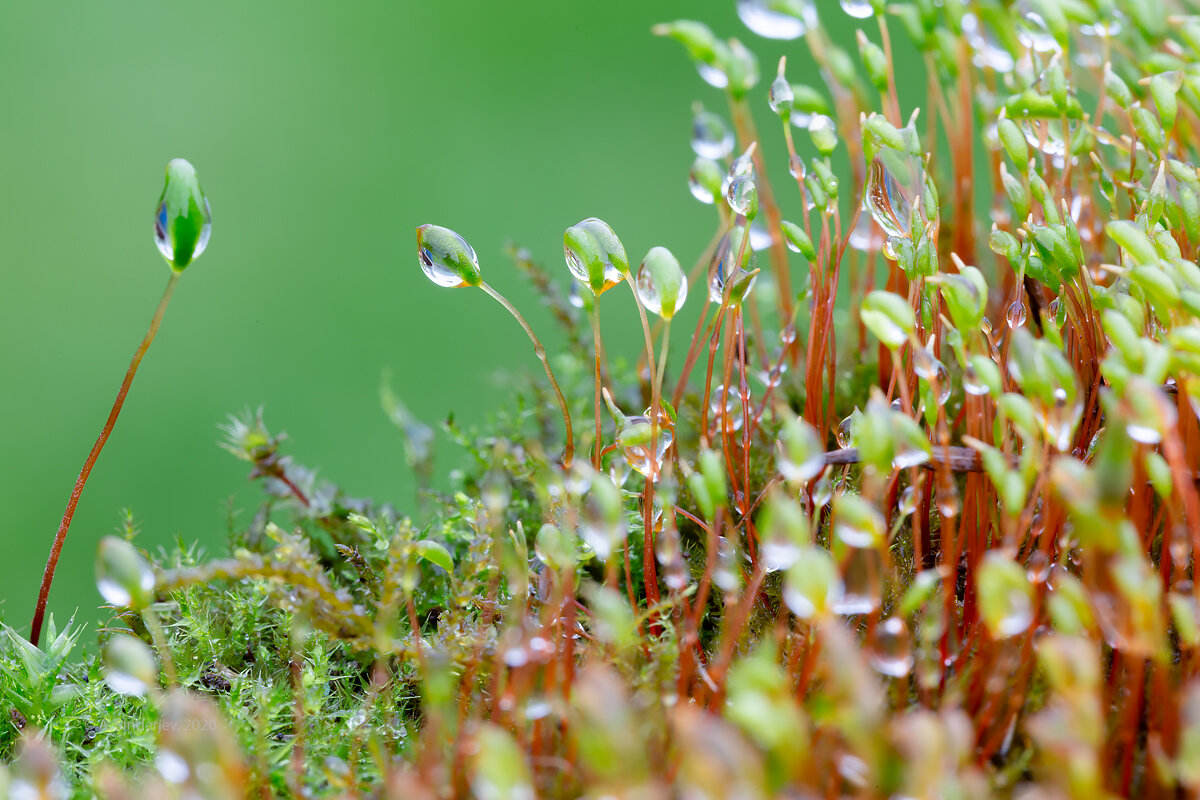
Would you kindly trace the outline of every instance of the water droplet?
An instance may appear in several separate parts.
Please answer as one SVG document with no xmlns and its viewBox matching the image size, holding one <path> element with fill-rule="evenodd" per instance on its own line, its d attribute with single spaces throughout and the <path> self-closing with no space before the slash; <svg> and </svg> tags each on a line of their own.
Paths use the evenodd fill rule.
<svg viewBox="0 0 1200 800">
<path fill-rule="evenodd" d="M 750 246 L 753 252 L 759 252 L 770 248 L 773 243 L 773 237 L 764 224 L 756 220 L 749 226 L 750 242 Z"/>
<path fill-rule="evenodd" d="M 743 407 L 740 395 L 740 388 L 731 385 L 726 395 L 724 384 L 718 384 L 711 392 L 709 410 L 714 419 L 723 425 L 723 429 L 729 432 L 740 431 L 744 421 Z"/>
<path fill-rule="evenodd" d="M 648 476 L 652 468 L 650 454 L 651 426 L 650 409 L 646 409 L 646 415 L 627 417 L 617 437 L 617 442 L 627 463 L 631 468 L 644 476 Z M 669 416 L 664 410 L 660 409 L 659 413 L 655 453 L 653 461 L 654 478 L 658 478 L 666 452 L 673 442 L 674 432 L 674 425 Z"/>
<path fill-rule="evenodd" d="M 1061 306 L 1060 300 L 1056 298 L 1047 306 L 1047 314 L 1051 323 L 1058 327 L 1058 318 Z"/>
<path fill-rule="evenodd" d="M 794 178 L 798 180 L 804 180 L 806 172 L 803 158 L 797 154 L 789 157 L 789 174 Z"/>
<path fill-rule="evenodd" d="M 174 262 L 174 244 L 168 232 L 169 224 L 168 202 L 164 199 L 156 210 L 154 224 L 155 243 L 161 255 L 169 262 Z M 205 251 L 211 235 L 212 223 L 212 216 L 209 202 L 206 197 L 203 202 L 203 222 L 192 252 L 191 260 L 195 260 Z"/>
<path fill-rule="evenodd" d="M 723 236 L 713 254 L 710 266 L 709 296 L 711 301 L 718 304 L 724 301 L 724 294 L 731 262 L 735 261 L 740 252 L 745 266 L 737 266 L 732 275 L 734 288 L 730 291 L 736 293 L 736 286 L 746 283 L 740 297 L 731 296 L 731 300 L 740 301 L 752 290 L 756 277 L 751 277 L 750 273 L 754 271 L 755 257 L 748 241 L 743 253 L 742 240 L 746 234 L 744 226 L 734 229 Z"/>
<path fill-rule="evenodd" d="M 918 494 L 915 486 L 910 485 L 904 489 L 899 499 L 898 510 L 901 516 L 908 516 L 916 512 L 918 498 Z"/>
<path fill-rule="evenodd" d="M 728 86 L 728 76 L 721 68 L 714 64 L 700 61 L 696 61 L 696 66 L 698 73 L 704 81 L 714 88 L 723 89 Z"/>
<path fill-rule="evenodd" d="M 479 263 L 475 252 L 465 238 L 450 229 L 432 225 L 423 225 L 418 230 L 418 253 L 420 266 L 427 277 L 438 286 L 453 288 L 477 285 L 479 281 Z"/>
<path fill-rule="evenodd" d="M 659 316 L 670 319 L 682 306 L 687 298 L 688 286 L 687 276 L 672 255 L 663 248 L 653 248 L 639 268 L 635 281 L 635 285 L 639 298 L 646 309 Z"/>
<path fill-rule="evenodd" d="M 812 499 L 815 508 L 822 508 L 828 505 L 832 501 L 833 495 L 833 483 L 827 472 L 826 474 L 819 478 L 812 488 Z"/>
<path fill-rule="evenodd" d="M 1146 425 L 1135 422 L 1131 422 L 1126 425 L 1126 431 L 1130 438 L 1139 443 L 1150 445 L 1158 445 L 1162 440 L 1162 434 L 1157 430 Z"/>
<path fill-rule="evenodd" d="M 713 584 L 725 592 L 730 593 L 735 592 L 740 588 L 741 579 L 738 561 L 738 552 L 736 544 L 730 539 L 726 537 L 718 537 L 718 549 L 716 566 L 713 572 Z"/>
<path fill-rule="evenodd" d="M 914 665 L 909 632 L 904 620 L 898 617 L 891 617 L 876 625 L 867 644 L 867 655 L 869 663 L 879 673 L 886 676 L 898 678 L 907 676 Z"/>
<path fill-rule="evenodd" d="M 1001 74 L 1011 72 L 1015 65 L 1014 57 L 1001 46 L 994 33 L 986 28 L 974 13 L 965 13 L 961 21 L 962 30 L 973 52 L 973 63 L 980 68 L 990 68 Z"/>
<path fill-rule="evenodd" d="M 1061 49 L 1042 16 L 1031 8 L 1030 0 L 1021 0 L 1016 7 L 1019 15 L 1017 19 L 1016 28 L 1017 37 L 1021 44 L 1030 49 L 1037 52 L 1056 52 Z"/>
<path fill-rule="evenodd" d="M 578 281 L 598 295 L 621 282 L 623 274 L 614 261 L 614 255 L 619 260 L 624 260 L 624 249 L 608 224 L 597 218 L 588 218 L 571 227 L 583 229 L 597 242 L 598 255 L 601 260 L 603 279 L 600 287 L 597 291 L 591 283 L 588 267 L 570 245 L 564 244 L 564 257 L 569 270 Z"/>
<path fill-rule="evenodd" d="M 963 383 L 965 392 L 969 395 L 976 396 L 986 395 L 989 391 L 988 386 L 981 381 L 976 370 L 972 365 L 968 363 L 964 370 L 963 377 Z"/>
<path fill-rule="evenodd" d="M 847 547 L 840 564 L 844 590 L 842 595 L 833 605 L 834 612 L 843 615 L 868 614 L 879 608 L 883 586 L 883 563 L 881 554 L 876 547 L 852 547 Z"/>
<path fill-rule="evenodd" d="M 815 428 L 802 419 L 795 418 L 787 420 L 779 433 L 777 466 L 780 472 L 787 481 L 798 485 L 803 485 L 821 473 L 825 466 L 824 445 Z"/>
<path fill-rule="evenodd" d="M 841 421 L 836 432 L 835 437 L 839 447 L 845 449 L 853 446 L 853 436 L 854 416 L 852 413 Z"/>
<path fill-rule="evenodd" d="M 881 250 L 886 242 L 881 230 L 875 222 L 871 213 L 861 214 L 849 236 L 849 247 L 862 252 L 872 252 Z"/>
<path fill-rule="evenodd" d="M 768 103 L 773 112 L 780 114 L 786 111 L 790 112 L 791 106 L 794 100 L 794 93 L 790 84 L 785 77 L 781 75 L 772 82 L 768 94 Z"/>
<path fill-rule="evenodd" d="M 732 153 L 735 142 L 733 134 L 723 118 L 713 112 L 701 111 L 694 116 L 692 126 L 692 147 L 695 153 L 704 158 L 715 160 L 723 159 Z"/>
<path fill-rule="evenodd" d="M 106 602 L 115 607 L 144 607 L 152 601 L 155 582 L 154 574 L 141 556 L 129 542 L 114 536 L 106 536 L 100 541 L 95 564 L 97 588 Z"/>
<path fill-rule="evenodd" d="M 131 635 L 117 634 L 110 638 L 104 650 L 105 681 L 111 690 L 118 694 L 130 696 L 143 696 L 149 689 L 150 685 L 157 682 L 157 664 L 153 653 L 145 643 Z"/>
<path fill-rule="evenodd" d="M 184 783 L 190 775 L 190 769 L 186 761 L 176 753 L 168 749 L 160 748 L 155 757 L 155 766 L 162 778 L 169 783 L 178 784 Z"/>
<path fill-rule="evenodd" d="M 954 484 L 938 486 L 936 493 L 936 501 L 939 512 L 943 518 L 953 518 L 959 514 L 961 507 L 961 503 L 958 490 Z"/>
<path fill-rule="evenodd" d="M 1119 35 L 1123 29 L 1123 25 L 1125 18 L 1123 12 L 1115 9 L 1110 9 L 1110 13 L 1097 19 L 1096 23 L 1080 25 L 1080 33 L 1087 37 L 1110 38 Z"/>
<path fill-rule="evenodd" d="M 899 261 L 899 249 L 900 243 L 904 240 L 900 237 L 888 237 L 885 240 L 881 249 L 886 258 L 892 261 Z"/>
<path fill-rule="evenodd" d="M 757 184 L 753 174 L 734 177 L 726 189 L 726 199 L 731 209 L 738 215 L 749 215 L 757 205 Z"/>
<path fill-rule="evenodd" d="M 1045 583 L 1049 578 L 1054 564 L 1050 560 L 1046 554 L 1039 550 L 1030 555 L 1027 572 L 1029 581 L 1034 584 L 1038 584 Z"/>
<path fill-rule="evenodd" d="M 886 162 L 883 156 L 876 156 L 871 163 L 864 198 L 865 206 L 888 237 L 908 238 L 911 232 L 914 208 L 923 185 L 924 173 L 919 160 L 892 152 Z"/>
<path fill-rule="evenodd" d="M 1016 300 L 1009 305 L 1006 311 L 1005 318 L 1010 329 L 1014 329 L 1020 327 L 1025 324 L 1027 317 L 1027 312 L 1023 304 L 1020 300 Z"/>
<path fill-rule="evenodd" d="M 811 0 L 796 0 L 788 5 L 799 13 L 791 13 L 777 9 L 782 4 L 765 0 L 738 0 L 737 7 L 738 16 L 751 31 L 765 38 L 790 40 L 799 38 L 818 24 L 816 12 Z"/>
<path fill-rule="evenodd" d="M 693 164 L 688 177 L 688 186 L 691 193 L 694 198 L 704 204 L 709 205 L 714 204 L 716 198 L 709 184 L 704 180 L 698 164 Z"/>
<path fill-rule="evenodd" d="M 869 18 L 874 14 L 871 4 L 869 0 L 839 0 L 842 10 L 850 16 L 859 19 L 864 19 Z"/>
</svg>

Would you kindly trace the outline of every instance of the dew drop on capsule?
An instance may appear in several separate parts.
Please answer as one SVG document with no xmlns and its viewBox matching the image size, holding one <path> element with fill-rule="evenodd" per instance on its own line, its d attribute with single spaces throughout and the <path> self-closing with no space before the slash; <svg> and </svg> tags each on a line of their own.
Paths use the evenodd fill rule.
<svg viewBox="0 0 1200 800">
<path fill-rule="evenodd" d="M 757 204 L 757 185 L 753 174 L 733 178 L 726 190 L 726 199 L 731 209 L 738 215 L 748 215 Z"/>
<path fill-rule="evenodd" d="M 1012 55 L 1000 45 L 994 33 L 986 28 L 974 13 L 967 13 L 962 16 L 961 25 L 963 33 L 973 52 L 973 63 L 980 68 L 990 68 L 1001 74 L 1012 71 L 1015 65 L 1015 61 Z"/>
<path fill-rule="evenodd" d="M 840 6 L 845 13 L 850 16 L 859 19 L 864 19 L 869 18 L 874 14 L 871 4 L 868 0 L 840 0 Z"/>
<path fill-rule="evenodd" d="M 1019 0 L 1015 7 L 1019 15 L 1016 24 L 1016 35 L 1021 44 L 1033 51 L 1040 52 L 1056 52 L 1061 49 L 1056 39 L 1050 31 L 1044 18 L 1038 13 L 1032 9 L 1032 4 L 1027 0 Z"/>
<path fill-rule="evenodd" d="M 963 379 L 964 391 L 969 395 L 977 396 L 986 395 L 989 391 L 988 386 L 982 382 L 978 375 L 977 371 L 970 363 L 964 368 Z"/>
<path fill-rule="evenodd" d="M 478 259 L 474 250 L 464 237 L 449 229 L 433 225 L 423 225 L 418 230 L 418 261 L 425 275 L 438 286 L 449 288 L 465 287 L 473 284 L 469 277 L 478 278 L 479 271 Z"/>
<path fill-rule="evenodd" d="M 803 180 L 805 177 L 805 167 L 803 159 L 800 155 L 796 154 L 791 156 L 789 160 L 789 172 L 792 177 L 797 180 Z"/>
<path fill-rule="evenodd" d="M 843 594 L 833 605 L 833 612 L 844 615 L 868 614 L 876 610 L 881 602 L 883 586 L 883 561 L 879 549 L 873 547 L 848 547 L 840 565 L 843 584 Z"/>
<path fill-rule="evenodd" d="M 750 244 L 751 251 L 757 252 L 769 249 L 773 242 L 771 234 L 763 224 L 757 220 L 749 226 Z"/>
<path fill-rule="evenodd" d="M 152 601 L 155 582 L 154 573 L 129 541 L 113 536 L 106 536 L 101 541 L 98 548 L 95 565 L 97 589 L 107 603 L 115 607 L 144 607 Z"/>
<path fill-rule="evenodd" d="M 811 0 L 795 0 L 786 4 L 765 0 L 738 0 L 737 13 L 742 22 L 753 32 L 765 38 L 789 40 L 799 38 L 818 23 L 816 12 Z M 778 10 L 781 5 L 789 6 L 795 13 Z"/>
<path fill-rule="evenodd" d="M 634 283 L 639 299 L 647 310 L 665 319 L 670 319 L 683 305 L 687 298 L 688 286 L 687 276 L 672 254 L 664 248 L 657 247 L 652 249 L 639 267 Z"/>
<path fill-rule="evenodd" d="M 198 182 L 195 168 L 185 159 L 176 158 L 168 163 L 164 188 L 155 212 L 154 227 L 155 244 L 161 254 L 176 271 L 181 271 L 204 252 L 211 236 L 212 216 L 208 200 Z"/>
<path fill-rule="evenodd" d="M 844 449 L 852 447 L 853 437 L 853 414 L 845 418 L 840 422 L 835 435 L 836 440 L 840 448 Z"/>
<path fill-rule="evenodd" d="M 618 444 L 627 463 L 631 468 L 644 476 L 651 477 L 651 460 L 649 438 L 648 434 L 639 434 L 634 442 L 629 444 L 621 444 L 621 434 L 618 434 Z M 653 463 L 653 479 L 659 478 L 665 454 L 673 442 L 674 426 L 666 412 L 660 409 L 658 419 L 658 428 Z M 625 421 L 625 431 L 638 428 L 649 431 L 651 424 L 649 408 L 646 415 L 629 417 Z"/>
<path fill-rule="evenodd" d="M 780 75 L 772 82 L 768 92 L 768 105 L 774 113 L 779 114 L 790 112 L 794 97 L 794 92 L 790 84 L 784 76 Z"/>
<path fill-rule="evenodd" d="M 710 186 L 704 181 L 701 172 L 701 166 L 698 164 L 693 164 L 688 177 L 688 186 L 691 193 L 694 198 L 703 204 L 710 205 L 714 204 L 716 198 Z"/>
<path fill-rule="evenodd" d="M 832 501 L 833 495 L 833 484 L 827 472 L 817 480 L 812 490 L 812 500 L 815 508 L 822 508 L 828 505 Z"/>
<path fill-rule="evenodd" d="M 698 156 L 714 160 L 725 158 L 732 153 L 734 146 L 734 136 L 724 119 L 715 113 L 702 110 L 693 117 L 691 146 Z"/>
<path fill-rule="evenodd" d="M 1010 304 L 1007 309 L 1005 315 L 1006 321 L 1010 329 L 1014 329 L 1020 327 L 1025 324 L 1027 317 L 1026 309 L 1021 301 L 1017 300 Z"/>
<path fill-rule="evenodd" d="M 871 162 L 864 200 L 867 208 L 888 237 L 907 238 L 910 233 L 914 197 L 917 186 L 904 187 L 880 157 L 876 157 Z M 915 185 L 916 176 L 909 176 Z"/>
<path fill-rule="evenodd" d="M 723 302 L 725 289 L 730 273 L 730 264 L 737 259 L 741 246 L 742 236 L 746 235 L 743 228 L 736 228 L 737 235 L 732 231 L 723 236 L 713 254 L 710 264 L 709 297 L 712 302 L 719 304 Z M 755 259 L 752 248 L 747 241 L 746 250 L 749 255 L 746 267 L 738 266 L 731 272 L 735 288 L 754 269 Z M 757 275 L 750 278 L 742 293 L 743 298 L 749 294 L 757 279 Z M 747 258 L 747 254 L 742 254 L 743 259 Z"/>
<path fill-rule="evenodd" d="M 903 619 L 896 617 L 891 617 L 876 625 L 867 644 L 867 658 L 872 667 L 881 675 L 898 678 L 907 676 L 914 665 L 908 629 Z"/>
</svg>

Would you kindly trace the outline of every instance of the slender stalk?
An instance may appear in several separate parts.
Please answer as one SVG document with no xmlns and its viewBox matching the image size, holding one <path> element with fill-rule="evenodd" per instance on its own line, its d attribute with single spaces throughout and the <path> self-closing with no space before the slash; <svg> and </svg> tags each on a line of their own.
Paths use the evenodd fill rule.
<svg viewBox="0 0 1200 800">
<path fill-rule="evenodd" d="M 501 294 L 485 282 L 481 282 L 480 287 L 509 311 L 522 327 L 532 342 L 535 353 L 542 364 L 555 394 L 563 416 L 566 440 L 563 461 L 563 467 L 569 469 L 572 463 L 574 450 L 573 431 L 568 407 L 550 366 L 543 346 L 525 319 L 513 305 Z"/>
<path fill-rule="evenodd" d="M 31 626 L 30 642 L 36 646 L 39 642 L 47 600 L 57 564 L 80 497 L 93 468 L 114 427 L 139 366 L 155 336 L 181 273 L 173 270 L 157 306 L 146 334 L 134 355 L 102 431 L 91 449 L 78 476 L 58 529 L 47 561 Z"/>
<path fill-rule="evenodd" d="M 647 456 L 648 468 L 642 497 L 644 537 L 643 550 L 644 580 L 647 602 L 652 605 L 660 600 L 658 589 L 654 558 L 653 510 L 654 484 L 658 477 L 659 467 L 657 456 L 657 446 L 659 434 L 660 404 L 659 388 L 657 381 L 651 386 L 651 404 L 650 413 L 651 435 Z M 626 279 L 638 310 L 645 341 L 647 363 L 649 372 L 653 376 L 657 375 L 652 341 L 646 313 L 635 286 L 633 276 L 629 275 Z"/>
<path fill-rule="evenodd" d="M 594 342 L 595 386 L 594 414 L 595 420 L 595 439 L 593 447 L 593 466 L 598 472 L 601 468 L 601 445 L 602 441 L 601 412 L 602 387 L 601 382 L 601 343 L 599 310 L 598 306 L 599 298 L 597 294 L 593 299 L 592 313 L 591 318 Z"/>
</svg>

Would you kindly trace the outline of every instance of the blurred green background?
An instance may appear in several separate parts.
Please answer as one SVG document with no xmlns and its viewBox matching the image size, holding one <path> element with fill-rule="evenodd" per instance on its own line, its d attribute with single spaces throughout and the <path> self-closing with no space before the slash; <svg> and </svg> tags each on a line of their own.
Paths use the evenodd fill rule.
<svg viewBox="0 0 1200 800">
<path fill-rule="evenodd" d="M 522 243 L 566 281 L 561 259 L 561 230 L 584 217 L 598 215 L 614 225 L 634 260 L 659 243 L 691 265 L 713 233 L 714 211 L 693 201 L 686 187 L 692 102 L 725 112 L 722 94 L 702 83 L 677 43 L 652 37 L 652 23 L 683 17 L 705 20 L 720 35 L 741 37 L 759 54 L 764 77 L 753 97 L 770 162 L 781 170 L 787 159 L 764 99 L 778 57 L 787 52 L 792 81 L 819 83 L 802 43 L 761 41 L 739 24 L 732 0 L 453 2 L 238 2 L 172 3 L 5 3 L 0 34 L 0 435 L 0 532 L 7 554 L 0 591 L 0 617 L 25 634 L 47 552 L 79 466 L 98 432 L 169 273 L 152 242 L 152 215 L 169 158 L 183 156 L 195 163 L 215 214 L 208 252 L 187 271 L 78 509 L 49 605 L 60 621 L 73 612 L 98 620 L 92 561 L 98 539 L 113 530 L 126 506 L 137 516 L 144 548 L 180 537 L 221 553 L 230 505 L 247 522 L 261 496 L 246 480 L 246 466 L 218 448 L 218 425 L 230 413 L 263 404 L 269 427 L 289 433 L 288 452 L 352 492 L 412 505 L 400 436 L 380 409 L 378 391 L 383 370 L 415 415 L 434 425 L 451 411 L 467 423 L 481 423 L 505 395 L 495 390 L 497 370 L 541 375 L 520 328 L 481 292 L 439 290 L 424 279 L 416 263 L 413 227 L 428 221 L 454 227 L 474 243 L 487 279 L 511 297 L 554 348 L 554 325 L 502 254 L 505 241 Z M 607 347 L 632 355 L 641 338 L 625 292 L 604 311 Z M 850 44 L 853 26 L 832 1 L 817 3 L 837 40 Z M 443 440 L 436 465 L 443 480 L 459 455 Z"/>
</svg>

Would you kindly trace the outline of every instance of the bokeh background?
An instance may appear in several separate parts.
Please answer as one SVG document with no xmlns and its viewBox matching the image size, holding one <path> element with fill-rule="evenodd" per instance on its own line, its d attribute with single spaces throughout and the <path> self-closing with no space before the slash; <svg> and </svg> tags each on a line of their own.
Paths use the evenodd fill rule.
<svg viewBox="0 0 1200 800">
<path fill-rule="evenodd" d="M 152 243 L 152 215 L 168 159 L 181 155 L 195 164 L 215 212 L 210 249 L 185 275 L 79 507 L 50 601 L 56 618 L 102 619 L 91 567 L 97 540 L 117 527 L 123 507 L 133 510 L 146 548 L 180 537 L 221 553 L 231 508 L 247 521 L 260 496 L 246 481 L 246 466 L 218 448 L 218 423 L 243 408 L 265 406 L 268 425 L 289 433 L 288 452 L 357 494 L 408 502 L 413 494 L 399 435 L 379 406 L 383 371 L 415 416 L 435 425 L 450 412 L 468 424 L 480 424 L 505 395 L 497 389 L 497 371 L 540 373 L 520 328 L 481 292 L 437 290 L 416 265 L 413 228 L 424 221 L 453 226 L 473 242 L 488 280 L 510 296 L 554 348 L 555 327 L 503 255 L 504 243 L 515 240 L 567 279 L 561 259 L 561 230 L 586 216 L 602 216 L 620 233 L 633 260 L 660 243 L 691 265 L 713 233 L 714 211 L 693 201 L 686 187 L 692 102 L 725 111 L 722 94 L 702 83 L 677 43 L 652 37 L 651 24 L 681 17 L 703 19 L 720 35 L 742 37 L 759 55 L 764 77 L 754 98 L 770 161 L 781 171 L 787 158 L 764 98 L 777 57 L 788 52 L 791 80 L 819 83 L 802 44 L 760 40 L 737 21 L 733 0 L 607 0 L 603 3 L 371 0 L 349 3 L 219 0 L 199 4 L 62 2 L 4 3 L 0 33 L 0 358 L 0 618 L 25 634 L 48 549 L 75 476 L 102 423 L 169 273 Z M 641 339 L 627 296 L 604 311 L 607 347 L 632 354 Z M 818 0 L 819 11 L 835 38 L 852 48 L 853 25 L 832 0 Z M 440 481 L 459 456 L 443 439 L 437 447 Z"/>
</svg>

